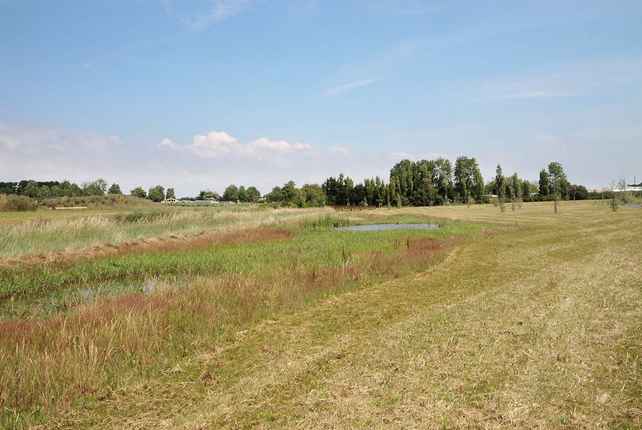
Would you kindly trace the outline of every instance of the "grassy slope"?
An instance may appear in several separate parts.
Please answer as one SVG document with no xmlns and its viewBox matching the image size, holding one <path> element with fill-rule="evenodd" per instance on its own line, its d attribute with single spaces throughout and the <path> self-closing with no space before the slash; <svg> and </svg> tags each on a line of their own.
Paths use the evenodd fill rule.
<svg viewBox="0 0 642 430">
<path fill-rule="evenodd" d="M 183 427 L 188 428 L 320 428 L 390 428 L 463 427 L 496 428 L 639 428 L 642 424 L 641 358 L 642 346 L 642 270 L 639 261 L 642 231 L 641 211 L 623 208 L 616 214 L 596 205 L 568 204 L 554 217 L 550 205 L 526 205 L 522 212 L 499 214 L 497 209 L 480 207 L 417 209 L 413 212 L 443 217 L 510 224 L 504 228 L 460 246 L 444 262 L 430 271 L 331 299 L 312 308 L 251 329 L 228 348 L 189 358 L 164 376 L 109 394 L 59 418 L 58 424 L 80 427 L 119 428 Z"/>
<path fill-rule="evenodd" d="M 110 246 L 144 238 L 153 238 L 165 235 L 188 234 L 225 227 L 252 225 L 324 213 L 327 209 L 262 209 L 257 206 L 226 206 L 214 208 L 188 208 L 180 207 L 164 208 L 158 204 L 154 204 L 162 209 L 135 212 L 129 216 L 139 215 L 150 218 L 137 221 L 128 221 L 125 213 L 95 213 L 83 215 L 50 211 L 44 218 L 21 218 L 23 213 L 12 213 L 13 218 L 7 218 L 0 225 L 0 268 L 4 261 L 37 254 L 59 252 L 80 251 L 84 254 L 87 248 L 106 244 Z"/>
</svg>

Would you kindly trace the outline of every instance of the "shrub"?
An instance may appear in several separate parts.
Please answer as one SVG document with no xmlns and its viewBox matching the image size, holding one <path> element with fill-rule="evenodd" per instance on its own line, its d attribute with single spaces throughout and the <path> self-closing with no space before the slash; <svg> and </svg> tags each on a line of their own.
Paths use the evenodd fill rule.
<svg viewBox="0 0 642 430">
<path fill-rule="evenodd" d="M 300 227 L 307 229 L 330 229 L 338 227 L 348 226 L 350 225 L 349 218 L 336 218 L 331 215 L 326 215 L 325 217 L 321 216 L 315 220 L 305 219 L 300 222 Z"/>
<path fill-rule="evenodd" d="M 87 207 L 91 209 L 110 207 L 115 207 L 121 205 L 127 205 L 128 201 L 125 196 L 112 194 L 107 196 L 93 196 L 61 197 L 46 199 L 40 202 L 41 207 L 42 206 L 53 208 L 60 207 Z"/>
<path fill-rule="evenodd" d="M 145 211 L 137 210 L 131 213 L 125 214 L 119 214 L 115 216 L 116 221 L 122 223 L 148 222 L 152 222 L 163 218 L 167 218 L 171 216 L 171 212 L 167 211 L 153 210 L 155 211 Z"/>
<path fill-rule="evenodd" d="M 4 211 L 35 211 L 38 207 L 38 202 L 34 199 L 24 196 L 10 195 L 1 200 L 3 201 L 1 209 Z"/>
</svg>

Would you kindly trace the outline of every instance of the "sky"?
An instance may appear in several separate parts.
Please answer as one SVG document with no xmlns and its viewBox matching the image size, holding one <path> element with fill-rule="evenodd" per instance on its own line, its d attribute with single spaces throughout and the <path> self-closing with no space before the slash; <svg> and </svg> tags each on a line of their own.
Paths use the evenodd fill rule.
<svg viewBox="0 0 642 430">
<path fill-rule="evenodd" d="M 388 180 L 390 168 L 401 159 L 476 157 L 485 180 L 492 180 L 498 163 L 505 173 L 536 181 L 540 170 L 553 160 L 562 163 L 570 182 L 600 189 L 623 176 L 630 182 L 642 180 L 642 1 L 540 0 L 411 1 L 395 0 L 0 0 L 0 182 L 25 179 L 87 181 L 101 177 L 127 191 L 137 186 L 174 187 L 178 196 L 193 196 L 205 188 L 221 192 L 229 184 L 257 186 L 263 194 L 292 179 L 298 184 L 319 183 L 342 172 L 358 182 L 376 175 Z"/>
</svg>

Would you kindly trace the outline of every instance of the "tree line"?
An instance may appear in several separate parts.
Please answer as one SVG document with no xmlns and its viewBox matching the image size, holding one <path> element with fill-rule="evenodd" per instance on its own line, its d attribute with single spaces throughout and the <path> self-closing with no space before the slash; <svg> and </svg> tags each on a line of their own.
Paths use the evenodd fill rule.
<svg viewBox="0 0 642 430">
<path fill-rule="evenodd" d="M 593 197 L 584 186 L 570 184 L 560 163 L 553 162 L 539 172 L 539 182 L 530 182 L 519 177 L 517 173 L 504 177 L 501 165 L 497 166 L 496 177 L 485 183 L 475 158 L 461 156 L 452 164 L 450 160 L 443 158 L 414 161 L 403 159 L 391 168 L 388 182 L 377 176 L 358 183 L 342 173 L 337 177 L 329 177 L 321 184 L 306 184 L 298 189 L 294 181 L 290 181 L 281 186 L 276 186 L 262 198 L 260 192 L 255 186 L 229 185 L 220 196 L 216 191 L 203 190 L 195 197 L 187 197 L 182 200 L 203 200 L 251 202 L 263 201 L 284 206 L 305 207 L 332 205 L 417 206 L 428 206 L 450 204 L 497 203 L 504 211 L 506 202 L 520 205 L 522 201 L 553 200 L 557 209 L 557 201 L 563 199 L 581 200 Z M 62 197 L 101 196 L 108 194 L 122 194 L 120 186 L 114 182 L 110 187 L 103 178 L 79 185 L 69 182 L 24 180 L 17 182 L 0 182 L 0 194 L 14 194 L 39 200 Z M 130 191 L 131 195 L 157 202 L 176 197 L 174 189 L 156 185 L 146 190 L 139 186 Z"/>
<path fill-rule="evenodd" d="M 503 206 L 506 199 L 514 201 L 550 200 L 568 198 L 584 199 L 588 197 L 588 192 L 584 186 L 569 185 L 560 163 L 552 163 L 545 169 L 538 185 L 520 178 L 517 173 L 505 178 L 499 165 L 496 178 L 485 183 L 477 162 L 475 158 L 462 156 L 457 158 L 454 165 L 446 159 L 412 161 L 405 159 L 397 163 L 391 169 L 388 184 L 380 178 L 366 179 L 361 183 L 355 184 L 352 179 L 341 174 L 336 178 L 330 177 L 321 185 L 326 196 L 327 204 L 340 205 L 434 206 L 455 203 L 467 204 L 478 203 L 488 203 L 497 198 Z M 544 191 L 539 193 L 541 187 Z"/>
<path fill-rule="evenodd" d="M 38 200 L 66 197 L 81 197 L 115 195 L 122 195 L 123 193 L 119 185 L 115 183 L 108 187 L 108 183 L 101 178 L 94 181 L 88 182 L 83 182 L 80 186 L 67 180 L 61 182 L 55 181 L 44 181 L 24 180 L 17 182 L 0 182 L 0 194 L 23 196 Z M 159 185 L 150 188 L 147 193 L 142 187 L 137 187 L 130 191 L 131 195 L 142 198 L 154 201 L 159 202 L 167 198 L 175 198 L 175 192 L 174 188 L 168 188 L 166 192 L 163 186 Z"/>
<path fill-rule="evenodd" d="M 103 179 L 99 179 L 89 182 L 83 182 L 80 186 L 67 180 L 62 182 L 54 181 L 44 181 L 24 180 L 17 182 L 0 182 L 0 194 L 10 195 L 14 194 L 36 199 L 43 199 L 63 197 L 102 196 L 109 194 L 122 194 L 121 190 L 119 185 L 114 183 L 108 189 L 108 183 Z"/>
</svg>

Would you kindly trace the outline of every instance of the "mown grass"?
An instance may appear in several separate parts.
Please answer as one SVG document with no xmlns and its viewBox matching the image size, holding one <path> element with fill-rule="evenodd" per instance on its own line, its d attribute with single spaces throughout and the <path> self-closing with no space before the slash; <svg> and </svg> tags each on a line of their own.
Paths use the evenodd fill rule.
<svg viewBox="0 0 642 430">
<path fill-rule="evenodd" d="M 452 245 L 452 240 L 474 234 L 480 227 L 459 223 L 428 231 L 335 232 L 328 228 L 308 228 L 306 221 L 299 225 L 239 231 L 208 247 L 118 255 L 73 266 L 9 271 L 4 273 L 5 293 L 61 294 L 62 299 L 48 310 L 54 314 L 19 320 L 29 315 L 29 309 L 10 301 L 4 304 L 5 313 L 10 319 L 0 323 L 0 401 L 4 423 L 33 423 L 83 401 L 88 396 L 106 396 L 135 380 L 161 375 L 187 356 L 212 350 L 234 341 L 238 332 L 263 321 L 305 308 L 330 296 L 365 288 L 371 285 L 419 271 L 434 263 L 440 254 Z M 157 282 L 153 292 L 135 294 L 119 288 L 109 293 L 114 283 L 139 284 L 150 278 Z M 94 300 L 86 301 L 87 287 L 105 292 L 91 295 Z M 324 217 L 324 223 L 334 225 Z"/>
<path fill-rule="evenodd" d="M 0 259 L 18 257 L 22 255 L 85 248 L 101 244 L 117 244 L 142 238 L 157 237 L 162 235 L 191 233 L 211 229 L 251 224 L 269 223 L 278 220 L 285 220 L 323 211 L 323 209 L 312 211 L 289 209 L 262 209 L 257 206 L 226 206 L 217 208 L 175 208 L 143 210 L 119 214 L 93 214 L 84 216 L 72 215 L 63 217 L 30 219 L 19 224 L 0 225 Z"/>
</svg>

